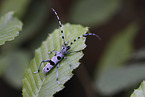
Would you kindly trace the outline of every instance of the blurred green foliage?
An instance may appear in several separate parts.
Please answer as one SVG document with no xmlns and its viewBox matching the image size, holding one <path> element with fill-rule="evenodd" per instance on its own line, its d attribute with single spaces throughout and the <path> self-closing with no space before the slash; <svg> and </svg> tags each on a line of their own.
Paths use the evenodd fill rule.
<svg viewBox="0 0 145 97">
<path fill-rule="evenodd" d="M 19 16 L 19 18 L 22 17 L 25 13 L 25 12 L 27 9 L 31 0 L 3 0 L 2 3 L 1 7 L 0 12 L 1 15 L 5 14 L 10 11 L 14 11 L 18 18 Z"/>
<path fill-rule="evenodd" d="M 100 76 L 100 73 L 105 72 L 103 71 L 109 70 L 113 68 L 118 68 L 123 66 L 126 60 L 127 61 L 129 59 L 131 52 L 132 54 L 133 48 L 133 44 L 132 46 L 134 38 L 136 36 L 138 29 L 138 25 L 136 23 L 132 23 L 134 24 L 131 24 L 122 31 L 118 33 L 120 34 L 114 36 L 106 48 L 106 50 L 102 56 L 103 56 L 102 59 L 99 64 L 100 64 L 98 70 L 100 71 L 98 72 Z"/>
<path fill-rule="evenodd" d="M 139 28 L 138 27 L 136 23 L 131 23 L 127 28 L 122 31 L 117 35 L 115 35 L 106 48 L 106 49 L 101 60 L 100 61 L 98 70 L 96 72 L 96 82 L 95 80 L 97 90 L 99 90 L 102 94 L 107 95 L 111 95 L 125 88 L 127 88 L 132 85 L 144 78 L 144 71 L 145 67 L 140 64 L 142 66 L 135 66 L 138 64 L 133 64 L 130 66 L 124 66 L 126 65 L 125 63 L 131 56 L 133 49 L 132 43 L 137 32 Z M 141 71 L 139 72 L 134 72 L 136 71 Z M 140 75 L 141 77 L 138 76 Z"/>
<path fill-rule="evenodd" d="M 76 2 L 74 6 L 73 6 L 71 11 L 70 12 L 71 19 L 74 23 L 78 23 L 88 26 L 94 26 L 98 25 L 98 26 L 108 21 L 109 21 L 109 20 L 115 13 L 117 11 L 121 8 L 121 0 L 78 0 L 80 1 Z"/>
</svg>

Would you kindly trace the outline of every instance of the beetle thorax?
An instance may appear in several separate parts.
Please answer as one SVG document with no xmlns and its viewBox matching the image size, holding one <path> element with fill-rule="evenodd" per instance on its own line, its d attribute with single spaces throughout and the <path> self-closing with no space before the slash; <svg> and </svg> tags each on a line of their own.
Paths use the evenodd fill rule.
<svg viewBox="0 0 145 97">
<path fill-rule="evenodd" d="M 61 53 L 64 55 L 68 54 L 69 49 L 70 51 L 70 46 L 64 45 L 66 46 L 62 46 Z"/>
</svg>

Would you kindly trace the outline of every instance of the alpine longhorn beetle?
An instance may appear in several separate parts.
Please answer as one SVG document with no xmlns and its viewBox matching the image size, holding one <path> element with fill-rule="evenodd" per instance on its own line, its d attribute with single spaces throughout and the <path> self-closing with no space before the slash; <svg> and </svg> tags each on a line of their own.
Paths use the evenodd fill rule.
<svg viewBox="0 0 145 97">
<path fill-rule="evenodd" d="M 61 28 L 61 32 L 63 41 L 63 43 L 61 51 L 57 52 L 58 51 L 54 50 L 50 52 L 47 53 L 50 54 L 53 52 L 55 52 L 54 58 L 53 56 L 52 59 L 40 61 L 42 62 L 40 64 L 37 72 L 33 72 L 36 73 L 38 73 L 40 70 L 40 66 L 41 68 L 42 63 L 47 62 L 48 62 L 44 68 L 43 67 L 43 71 L 45 74 L 49 72 L 53 67 L 57 66 L 57 71 L 56 80 L 59 85 L 60 83 L 58 80 L 58 74 L 59 62 L 63 59 L 67 59 L 68 62 L 71 68 L 73 69 L 73 68 L 70 62 L 67 58 L 66 55 L 70 54 L 71 53 L 76 53 L 80 51 L 76 51 L 70 52 L 71 46 L 74 42 L 82 37 L 87 37 L 85 36 L 91 35 L 95 36 L 100 39 L 101 38 L 97 35 L 93 33 L 88 33 L 88 32 L 85 34 L 78 37 L 71 42 L 69 46 L 68 43 L 65 42 L 64 33 L 63 34 L 62 24 L 58 15 L 57 16 L 57 12 L 52 8 L 51 8 L 54 13 L 56 16 L 58 20 L 60 28 Z"/>
</svg>

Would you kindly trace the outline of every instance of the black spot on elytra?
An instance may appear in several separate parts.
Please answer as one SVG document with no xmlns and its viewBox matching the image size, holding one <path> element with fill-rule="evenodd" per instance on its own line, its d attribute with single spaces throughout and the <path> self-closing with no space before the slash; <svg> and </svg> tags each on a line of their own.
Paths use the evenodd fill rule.
<svg viewBox="0 0 145 97">
<path fill-rule="evenodd" d="M 59 56 L 57 56 L 57 59 L 60 60 L 62 58 Z"/>
<path fill-rule="evenodd" d="M 52 64 L 54 67 L 55 63 L 51 60 L 49 61 L 51 66 Z"/>
</svg>

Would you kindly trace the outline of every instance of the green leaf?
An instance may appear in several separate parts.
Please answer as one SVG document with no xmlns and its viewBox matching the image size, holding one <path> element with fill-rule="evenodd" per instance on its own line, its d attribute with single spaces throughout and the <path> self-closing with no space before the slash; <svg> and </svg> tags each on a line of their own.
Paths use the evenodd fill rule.
<svg viewBox="0 0 145 97">
<path fill-rule="evenodd" d="M 60 66 L 58 71 L 59 77 L 58 75 L 58 80 L 59 80 L 61 84 L 58 84 L 56 81 L 56 67 L 49 72 L 49 73 L 45 75 L 42 71 L 42 70 L 45 65 L 46 64 L 42 65 L 42 66 L 39 73 L 37 74 L 32 73 L 35 72 L 36 72 L 38 68 L 41 61 L 43 60 L 50 59 L 54 56 L 53 54 L 48 57 L 48 52 L 52 51 L 53 50 L 60 51 L 62 46 L 62 42 L 60 28 L 55 30 L 49 36 L 42 44 L 40 48 L 36 49 L 34 58 L 32 60 L 30 63 L 30 68 L 27 69 L 25 73 L 25 76 L 23 80 L 23 96 L 26 97 L 51 97 L 57 92 L 63 89 L 64 88 L 63 84 L 71 78 L 73 74 L 72 73 L 73 69 L 71 68 L 70 67 L 67 61 L 68 60 L 63 59 L 60 63 Z M 84 34 L 88 31 L 88 28 L 83 27 L 80 25 L 75 25 L 65 24 L 63 27 L 64 32 L 65 40 L 70 42 L 76 38 L 77 37 Z M 79 64 L 79 59 L 82 58 L 83 54 L 82 52 L 78 52 L 78 53 L 68 55 L 67 57 L 71 64 L 74 69 L 78 67 L 80 63 Z M 85 42 L 85 38 L 81 38 L 81 39 L 76 41 L 72 46 L 71 49 L 72 47 L 71 51 L 83 50 L 86 46 L 84 43 Z"/>
<path fill-rule="evenodd" d="M 13 17 L 14 12 L 13 14 L 13 12 L 10 12 L 0 18 L 0 45 L 4 44 L 6 41 L 10 41 L 13 40 L 17 35 L 18 37 L 19 32 L 22 28 L 22 25 L 21 20 L 20 22 L 17 18 Z"/>
<path fill-rule="evenodd" d="M 27 8 L 27 7 L 31 0 L 3 0 L 3 3 L 2 1 L 0 12 L 2 15 L 5 14 L 10 11 L 14 11 L 17 16 L 19 17 L 23 16 L 23 15 L 25 12 Z"/>
<path fill-rule="evenodd" d="M 98 70 L 97 69 L 97 74 L 99 69 L 99 73 L 101 73 L 105 71 L 105 70 L 109 70 L 109 69 L 122 67 L 124 65 L 123 63 L 128 60 L 130 56 L 132 51 L 133 51 L 132 43 L 135 36 L 137 32 L 138 28 L 137 24 L 133 23 L 134 24 L 131 24 L 122 31 L 119 34 L 115 35 L 106 48 L 106 50 L 102 56 L 103 56 L 100 61 L 99 66 L 100 66 Z"/>
<path fill-rule="evenodd" d="M 1 76 L 7 83 L 15 88 L 19 89 L 22 88 L 22 79 L 23 79 L 26 66 L 28 66 L 28 65 L 30 58 L 28 54 L 28 52 L 20 50 L 15 50 L 17 51 L 6 51 L 8 52 L 4 54 L 3 52 L 0 56 L 0 74 Z"/>
<path fill-rule="evenodd" d="M 120 72 L 120 69 L 122 70 L 124 69 L 121 69 L 125 64 L 124 63 L 130 58 L 132 50 L 133 50 L 132 43 L 138 29 L 138 25 L 136 23 L 132 23 L 125 29 L 122 32 L 115 36 L 114 37 L 106 48 L 106 50 L 102 56 L 103 56 L 100 61 L 99 66 L 100 67 L 96 69 L 95 75 L 95 79 L 96 89 L 105 95 L 106 94 L 111 94 L 115 93 L 119 90 L 123 89 L 124 88 L 124 84 L 123 86 L 121 82 L 119 85 L 119 80 L 118 80 L 119 78 L 122 83 L 123 81 L 125 85 L 127 83 L 131 80 L 128 79 L 127 80 L 125 75 L 124 78 L 120 79 L 121 77 L 119 76 Z M 111 84 L 109 85 L 107 81 L 109 80 L 113 82 L 111 83 L 116 83 L 115 85 Z M 125 68 L 124 74 L 125 73 L 128 74 L 130 72 L 125 72 L 127 70 Z M 114 76 L 112 75 L 113 73 L 114 75 Z M 123 73 L 122 71 L 121 73 Z M 133 79 L 132 81 L 134 81 Z M 117 90 L 116 88 L 117 86 Z M 109 87 L 109 91 L 108 89 Z M 107 84 L 104 84 L 105 83 Z M 107 86 L 104 86 L 105 85 Z M 110 86 L 111 85 L 113 86 Z"/>
<path fill-rule="evenodd" d="M 134 90 L 134 91 L 131 95 L 130 97 L 145 97 L 145 81 L 143 81 L 139 87 L 139 88 Z"/>
<path fill-rule="evenodd" d="M 144 65 L 145 63 L 140 63 L 136 64 L 131 64 L 131 66 L 128 66 L 116 69 L 109 70 L 103 73 L 101 77 L 97 80 L 97 82 L 96 86 L 99 92 L 101 92 L 101 94 L 106 95 L 113 95 L 113 94 L 118 92 L 126 88 L 128 88 L 139 83 L 139 82 L 145 78 L 144 73 L 145 75 L 145 67 Z"/>
<path fill-rule="evenodd" d="M 119 0 L 78 0 L 75 5 L 72 9 L 71 13 L 71 17 L 70 15 L 72 21 L 76 23 L 80 23 L 86 25 L 94 26 L 95 25 L 100 25 L 106 22 L 118 11 L 121 6 L 122 3 L 121 2 L 123 1 Z"/>
</svg>

